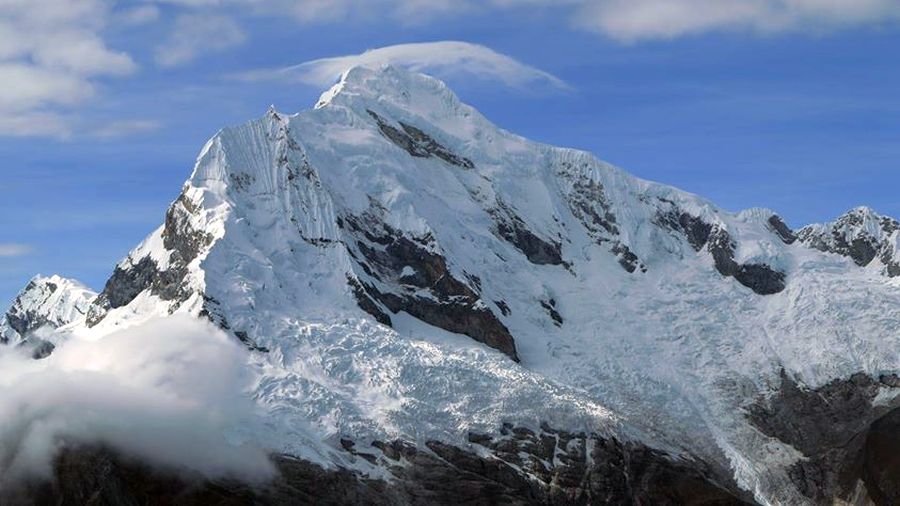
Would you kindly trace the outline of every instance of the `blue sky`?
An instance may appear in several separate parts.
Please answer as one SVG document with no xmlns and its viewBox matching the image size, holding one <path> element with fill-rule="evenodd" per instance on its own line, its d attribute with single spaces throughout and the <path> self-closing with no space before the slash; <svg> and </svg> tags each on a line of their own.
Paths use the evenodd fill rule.
<svg viewBox="0 0 900 506">
<path fill-rule="evenodd" d="M 900 6 L 896 0 L 497 0 L 490 2 L 399 0 L 185 0 L 122 2 L 99 0 L 11 0 L 0 7 L 0 76 L 7 85 L 0 93 L 0 305 L 10 300 L 34 273 L 60 273 L 100 290 L 115 263 L 162 221 L 166 206 L 178 193 L 201 146 L 218 128 L 260 116 L 270 103 L 286 113 L 309 108 L 326 86 L 301 77 L 251 80 L 237 78 L 319 59 L 401 44 L 437 41 L 462 41 L 482 46 L 560 79 L 566 86 L 515 74 L 512 64 L 497 65 L 481 77 L 470 75 L 480 56 L 449 64 L 443 54 L 418 54 L 416 63 L 444 78 L 463 98 L 501 126 L 535 140 L 585 149 L 639 176 L 668 183 L 705 196 L 731 211 L 759 205 L 777 210 L 793 226 L 831 219 L 853 206 L 866 204 L 885 214 L 900 216 L 900 142 Z"/>
</svg>

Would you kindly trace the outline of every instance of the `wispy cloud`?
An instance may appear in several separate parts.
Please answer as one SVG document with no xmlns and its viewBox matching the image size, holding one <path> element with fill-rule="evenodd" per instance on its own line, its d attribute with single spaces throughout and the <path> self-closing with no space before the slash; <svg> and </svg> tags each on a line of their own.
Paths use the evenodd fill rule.
<svg viewBox="0 0 900 506">
<path fill-rule="evenodd" d="M 163 125 L 159 122 L 154 120 L 136 119 L 131 119 L 127 120 L 115 120 L 94 129 L 90 134 L 93 137 L 101 139 L 114 139 L 142 133 L 152 132 L 158 130 Z"/>
<path fill-rule="evenodd" d="M 217 52 L 233 47 L 242 43 L 246 40 L 246 35 L 235 21 L 230 17 L 206 13 L 193 13 L 182 15 L 176 18 L 168 38 L 156 48 L 155 58 L 157 63 L 164 67 L 174 67 L 189 63 L 201 55 Z"/>
<path fill-rule="evenodd" d="M 0 243 L 0 258 L 7 257 L 7 258 L 12 257 L 24 256 L 32 251 L 32 248 L 29 246 L 24 244 L 8 243 Z"/>
<path fill-rule="evenodd" d="M 759 34 L 769 34 L 787 32 L 819 32 L 870 25 L 879 25 L 900 20 L 900 3 L 895 0 L 572 0 L 561 2 L 554 0 L 495 0 L 495 4 L 516 8 L 543 6 L 549 8 L 571 9 L 573 26 L 601 33 L 613 39 L 624 42 L 635 42 L 654 39 L 669 39 L 716 31 L 737 31 Z"/>
<path fill-rule="evenodd" d="M 103 0 L 74 0 L 63 2 L 52 0 L 7 0 L 0 3 L 0 79 L 4 84 L 0 93 L 0 135 L 47 135 L 63 137 L 72 132 L 65 110 L 83 102 L 94 95 L 95 79 L 105 76 L 121 76 L 131 74 L 137 67 L 129 55 L 108 48 L 101 35 L 110 17 L 110 3 Z"/>
<path fill-rule="evenodd" d="M 156 21 L 159 19 L 161 14 L 159 8 L 154 5 L 143 5 L 121 12 L 117 17 L 117 21 L 129 26 L 137 26 L 142 25 Z"/>
<path fill-rule="evenodd" d="M 243 7 L 252 14 L 291 17 L 301 23 L 332 23 L 350 20 L 360 20 L 422 25 L 439 22 L 447 18 L 476 15 L 493 16 L 498 24 L 509 22 L 506 14 L 542 8 L 568 14 L 571 26 L 593 31 L 622 42 L 635 42 L 654 39 L 668 39 L 714 31 L 739 31 L 763 34 L 786 32 L 818 32 L 900 21 L 900 3 L 896 0 L 482 0 L 156 0 L 186 8 L 234 8 Z"/>
<path fill-rule="evenodd" d="M 481 2 L 470 0 L 147 0 L 184 8 L 208 11 L 213 8 L 244 8 L 247 12 L 257 15 L 276 16 L 280 18 L 291 18 L 300 23 L 307 24 L 344 21 L 349 19 L 358 20 L 368 20 L 389 18 L 404 25 L 421 24 L 437 20 L 440 16 L 455 15 L 476 10 Z"/>
<path fill-rule="evenodd" d="M 457 41 L 440 41 L 434 42 L 402 44 L 373 49 L 357 54 L 318 59 L 283 68 L 251 70 L 234 77 L 248 81 L 278 80 L 300 82 L 321 87 L 328 86 L 345 70 L 358 65 L 393 64 L 414 70 L 446 76 L 464 74 L 484 79 L 495 80 L 512 87 L 522 87 L 533 84 L 547 84 L 560 89 L 569 89 L 568 85 L 556 76 L 481 45 Z"/>
</svg>

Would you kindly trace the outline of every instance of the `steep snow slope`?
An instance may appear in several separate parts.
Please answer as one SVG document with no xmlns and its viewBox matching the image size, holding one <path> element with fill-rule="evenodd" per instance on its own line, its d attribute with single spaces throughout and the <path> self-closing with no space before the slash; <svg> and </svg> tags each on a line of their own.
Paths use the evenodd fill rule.
<svg viewBox="0 0 900 506">
<path fill-rule="evenodd" d="M 254 394 L 272 415 L 267 440 L 277 448 L 319 462 L 383 472 L 363 459 L 351 459 L 338 443 L 339 438 L 437 440 L 463 445 L 468 431 L 496 432 L 504 422 L 536 428 L 543 422 L 564 430 L 586 430 L 644 443 L 704 463 L 767 503 L 798 503 L 810 498 L 806 486 L 830 486 L 828 480 L 797 479 L 796 468 L 813 456 L 805 447 L 754 415 L 795 398 L 779 397 L 793 381 L 811 390 L 860 374 L 877 378 L 900 370 L 896 324 L 900 315 L 900 291 L 885 250 L 895 251 L 897 232 L 886 219 L 865 217 L 793 233 L 775 213 L 759 208 L 732 214 L 701 198 L 664 185 L 640 180 L 585 153 L 533 143 L 496 127 L 437 80 L 391 67 L 353 68 L 308 111 L 288 116 L 272 110 L 258 120 L 219 132 L 203 148 L 193 172 L 159 228 L 121 262 L 81 323 L 68 327 L 73 334 L 94 337 L 157 315 L 182 312 L 209 317 L 251 347 L 259 379 Z M 860 268 L 853 244 L 864 233 L 886 268 Z M 881 410 L 895 406 L 893 385 L 888 381 L 870 386 Z M 857 416 L 861 424 L 876 415 L 868 411 Z"/>
</svg>

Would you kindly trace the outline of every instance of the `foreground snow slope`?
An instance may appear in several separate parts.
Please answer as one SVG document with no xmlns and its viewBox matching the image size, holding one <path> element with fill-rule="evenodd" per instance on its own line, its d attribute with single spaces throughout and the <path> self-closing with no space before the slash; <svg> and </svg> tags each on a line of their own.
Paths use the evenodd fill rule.
<svg viewBox="0 0 900 506">
<path fill-rule="evenodd" d="M 160 227 L 123 260 L 82 321 L 67 328 L 75 335 L 93 338 L 154 316 L 182 312 L 209 317 L 248 345 L 259 377 L 254 394 L 271 415 L 266 440 L 277 448 L 319 462 L 370 469 L 365 462 L 350 463 L 336 441 L 342 436 L 464 442 L 466 431 L 494 432 L 503 422 L 612 434 L 707 462 L 730 475 L 761 502 L 797 502 L 801 496 L 787 471 L 804 457 L 794 445 L 764 433 L 747 418 L 745 407 L 779 390 L 785 375 L 813 389 L 859 372 L 874 376 L 898 372 L 900 301 L 896 268 L 897 222 L 857 209 L 836 223 L 792 232 L 774 212 L 758 208 L 732 214 L 695 195 L 634 177 L 583 152 L 537 144 L 497 128 L 437 80 L 391 67 L 353 68 L 309 110 L 290 116 L 271 110 L 260 119 L 219 132 L 204 146 L 191 176 Z M 878 402 L 890 404 L 894 394 L 886 387 Z M 875 253 L 857 245 L 862 233 Z"/>
</svg>

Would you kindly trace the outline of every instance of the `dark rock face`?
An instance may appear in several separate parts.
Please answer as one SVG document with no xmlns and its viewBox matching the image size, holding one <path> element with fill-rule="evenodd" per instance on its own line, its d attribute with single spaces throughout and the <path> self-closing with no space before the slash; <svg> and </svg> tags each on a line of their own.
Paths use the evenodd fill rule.
<svg viewBox="0 0 900 506">
<path fill-rule="evenodd" d="M 166 213 L 165 224 L 162 234 L 163 242 L 166 249 L 172 251 L 170 262 L 179 265 L 186 265 L 195 259 L 204 247 L 212 243 L 212 236 L 207 232 L 194 229 L 190 223 L 190 216 L 199 210 L 183 192 L 169 208 Z"/>
<path fill-rule="evenodd" d="M 595 238 L 602 241 L 619 234 L 616 218 L 612 211 L 612 207 L 609 203 L 602 184 L 584 176 L 573 177 L 572 190 L 567 200 L 571 212 Z M 569 174 L 574 168 L 569 164 L 565 164 L 561 174 Z"/>
<path fill-rule="evenodd" d="M 187 265 L 197 257 L 203 249 L 211 244 L 212 236 L 205 232 L 192 229 L 189 220 L 190 215 L 196 211 L 196 207 L 184 193 L 167 210 L 162 237 L 165 248 L 170 251 L 169 266 L 163 271 L 152 258 L 144 257 L 126 268 L 117 266 L 88 312 L 87 321 L 88 326 L 93 326 L 102 321 L 108 311 L 128 304 L 143 291 L 149 290 L 163 300 L 181 302 L 190 297 L 191 293 L 184 285 L 183 281 L 187 273 Z"/>
<path fill-rule="evenodd" d="M 716 268 L 721 275 L 733 277 L 743 285 L 751 289 L 757 294 L 766 295 L 777 293 L 785 289 L 785 275 L 764 264 L 738 264 L 734 259 L 734 247 L 730 235 L 720 228 L 715 228 L 708 237 L 707 248 L 713 257 Z"/>
<path fill-rule="evenodd" d="M 708 241 L 713 228 L 711 224 L 705 222 L 702 218 L 691 215 L 674 207 L 674 203 L 665 199 L 663 203 L 668 205 L 672 208 L 665 212 L 660 212 L 656 217 L 655 221 L 658 225 L 663 226 L 680 233 L 684 235 L 688 242 L 695 251 L 701 251 Z"/>
<path fill-rule="evenodd" d="M 93 448 L 69 448 L 60 455 L 54 467 L 56 481 L 26 483 L 17 490 L 0 490 L 0 503 L 12 506 L 27 506 L 45 504 L 109 505 L 132 504 L 227 505 L 259 504 L 270 505 L 320 504 L 331 505 L 584 505 L 595 504 L 622 505 L 693 505 L 716 506 L 752 504 L 729 486 L 720 485 L 700 462 L 679 460 L 644 446 L 586 434 L 553 430 L 546 426 L 537 433 L 528 429 L 506 425 L 498 436 L 470 433 L 468 446 L 460 447 L 430 440 L 422 448 L 400 440 L 389 442 L 374 441 L 363 449 L 348 439 L 340 441 L 347 452 L 381 467 L 395 478 L 389 482 L 368 478 L 348 470 L 327 470 L 308 462 L 283 455 L 272 458 L 280 475 L 269 483 L 253 486 L 230 480 L 210 481 L 149 468 L 105 450 Z"/>
<path fill-rule="evenodd" d="M 877 505 L 895 505 L 900 504 L 900 409 L 895 409 L 874 422 L 871 426 L 866 438 L 862 462 L 862 477 L 869 495 L 873 502 Z"/>
<path fill-rule="evenodd" d="M 560 431 L 545 425 L 538 432 L 505 424 L 499 436 L 469 434 L 470 442 L 487 450 L 502 466 L 494 466 L 492 474 L 497 476 L 496 480 L 514 485 L 521 482 L 521 474 L 506 476 L 507 468 L 518 469 L 532 478 L 527 489 L 523 488 L 520 496 L 534 498 L 527 504 L 550 504 L 554 505 L 585 504 L 723 505 L 750 504 L 740 493 L 718 483 L 704 463 L 674 459 L 666 454 L 639 444 L 624 442 L 591 434 Z M 437 448 L 430 443 L 429 447 L 446 461 L 471 470 L 479 458 L 460 449 Z M 483 463 L 482 468 L 491 469 Z"/>
<path fill-rule="evenodd" d="M 178 506 L 295 505 L 402 504 L 385 482 L 366 479 L 345 470 L 327 470 L 308 462 L 278 455 L 274 460 L 280 476 L 271 482 L 260 486 L 253 486 L 227 479 L 212 481 L 172 471 L 160 471 L 99 448 L 66 449 L 57 459 L 54 467 L 55 481 L 28 483 L 16 490 L 0 490 L 0 504 L 11 506 L 39 506 L 51 504 L 69 506 L 167 505 Z"/>
<path fill-rule="evenodd" d="M 695 251 L 700 251 L 706 244 L 710 237 L 712 226 L 701 219 L 702 218 L 692 216 L 686 213 L 681 213 L 676 220 L 688 241 Z"/>
<path fill-rule="evenodd" d="M 851 258 L 859 266 L 867 266 L 876 258 L 880 258 L 885 265 L 885 273 L 890 277 L 900 276 L 900 261 L 896 257 L 896 253 L 888 242 L 873 236 L 868 232 L 861 230 L 868 223 L 881 229 L 885 236 L 889 236 L 900 229 L 900 222 L 888 217 L 879 217 L 869 210 L 861 209 L 855 209 L 842 216 L 832 224 L 830 233 L 812 226 L 801 229 L 798 236 L 803 243 L 812 248 L 825 252 L 833 253 Z"/>
<path fill-rule="evenodd" d="M 900 256 L 891 246 L 886 246 L 882 248 L 881 259 L 882 262 L 885 266 L 885 273 L 890 277 L 895 277 L 900 276 Z"/>
<path fill-rule="evenodd" d="M 839 233 L 836 232 L 832 235 L 833 243 L 824 240 L 823 238 L 810 235 L 801 235 L 801 240 L 806 243 L 811 247 L 824 252 L 834 253 L 851 258 L 858 266 L 867 266 L 876 256 L 878 251 L 874 238 L 868 237 L 860 237 L 849 240 Z"/>
<path fill-rule="evenodd" d="M 49 322 L 47 315 L 31 310 L 26 310 L 21 299 L 26 294 L 33 292 L 39 288 L 34 281 L 30 281 L 15 300 L 5 316 L 8 323 L 12 329 L 16 331 L 19 335 L 23 336 L 48 324 L 54 326 L 60 322 Z M 55 293 L 58 287 L 55 283 L 49 282 L 45 284 L 49 296 Z"/>
<path fill-rule="evenodd" d="M 610 252 L 615 255 L 620 266 L 629 273 L 633 273 L 637 271 L 646 272 L 647 268 L 641 261 L 639 257 L 623 243 L 617 239 L 620 233 L 616 217 L 605 193 L 603 185 L 579 172 L 571 163 L 565 162 L 557 174 L 572 179 L 572 188 L 566 199 L 571 214 L 582 223 L 590 236 L 599 244 L 611 242 Z"/>
<path fill-rule="evenodd" d="M 481 300 L 477 291 L 481 281 L 472 276 L 470 282 L 475 288 L 453 276 L 444 257 L 437 253 L 432 237 L 411 238 L 382 222 L 374 211 L 361 216 L 345 216 L 340 221 L 340 225 L 347 235 L 346 243 L 348 251 L 363 271 L 356 279 L 352 278 L 348 281 L 359 306 L 382 324 L 391 325 L 391 318 L 384 309 L 394 313 L 404 311 L 425 322 L 451 332 L 464 334 L 504 353 L 518 361 L 514 339 L 507 328 Z M 422 296 L 423 290 L 432 296 Z"/>
<path fill-rule="evenodd" d="M 872 401 L 882 388 L 898 388 L 898 379 L 895 375 L 876 378 L 860 373 L 843 380 L 835 380 L 817 389 L 806 389 L 782 371 L 782 383 L 778 392 L 769 399 L 759 399 L 747 409 L 747 417 L 762 433 L 791 445 L 807 458 L 797 462 L 789 471 L 791 479 L 801 492 L 817 504 L 830 504 L 834 499 L 849 500 L 854 494 L 860 482 L 864 483 L 870 499 L 877 505 L 899 504 L 894 500 L 886 500 L 900 492 L 900 463 L 892 449 L 900 449 L 900 413 L 896 410 L 878 420 L 890 407 L 872 405 Z"/>
<path fill-rule="evenodd" d="M 375 318 L 375 320 L 384 325 L 392 326 L 392 321 L 389 315 L 384 312 L 379 305 L 369 294 L 370 291 L 375 290 L 374 287 L 365 287 L 357 278 L 348 277 L 348 283 L 351 287 L 355 298 L 360 308 Z"/>
<path fill-rule="evenodd" d="M 549 242 L 541 238 L 529 230 L 526 224 L 509 206 L 502 202 L 498 202 L 496 208 L 489 210 L 495 224 L 495 234 L 502 239 L 510 243 L 523 253 L 530 262 L 537 265 L 567 265 L 562 259 L 560 242 Z"/>
<path fill-rule="evenodd" d="M 768 219 L 768 223 L 771 230 L 776 233 L 785 244 L 792 244 L 797 240 L 797 236 L 784 222 L 778 215 L 773 215 Z"/>
<path fill-rule="evenodd" d="M 86 322 L 89 327 L 97 324 L 106 316 L 107 311 L 126 305 L 136 298 L 140 293 L 147 289 L 164 300 L 185 300 L 190 295 L 182 288 L 182 282 L 187 272 L 185 268 L 173 266 L 166 270 L 160 270 L 153 259 L 146 257 L 136 263 L 124 269 L 117 266 L 101 292 L 88 311 Z"/>
<path fill-rule="evenodd" d="M 556 308 L 556 301 L 552 298 L 546 301 L 542 300 L 541 299 L 540 304 L 552 319 L 555 325 L 559 327 L 565 322 L 562 317 L 559 313 Z"/>
<path fill-rule="evenodd" d="M 639 269 L 642 272 L 646 272 L 647 268 L 640 260 L 638 256 L 631 251 L 627 246 L 617 241 L 615 241 L 610 251 L 617 256 L 617 260 L 620 266 L 628 272 L 632 273 Z"/>
<path fill-rule="evenodd" d="M 734 260 L 734 244 L 731 237 L 726 230 L 708 223 L 701 218 L 673 209 L 668 212 L 657 216 L 656 222 L 673 230 L 682 233 L 693 249 L 699 252 L 705 247 L 713 258 L 716 270 L 725 277 L 731 277 L 760 295 L 768 295 L 780 292 L 785 288 L 785 274 L 775 270 L 764 264 L 740 264 Z M 783 241 L 790 240 L 788 235 L 781 237 L 787 231 L 783 230 L 779 234 Z M 781 220 L 774 216 L 781 225 Z M 770 218 L 770 225 L 774 226 Z"/>
<path fill-rule="evenodd" d="M 475 168 L 473 162 L 465 157 L 458 156 L 432 138 L 423 131 L 413 126 L 399 121 L 400 129 L 391 125 L 383 118 L 371 110 L 366 110 L 377 123 L 380 131 L 386 138 L 409 153 L 411 156 L 423 158 L 436 157 L 452 165 L 467 169 Z"/>
</svg>

